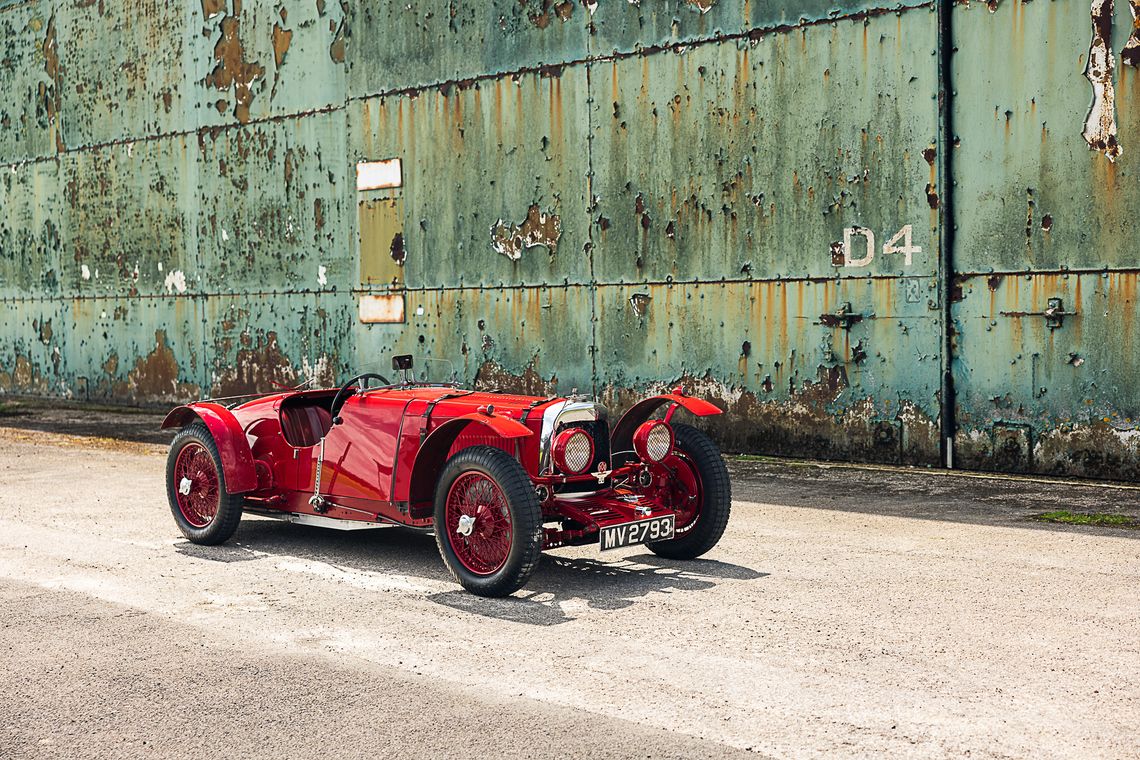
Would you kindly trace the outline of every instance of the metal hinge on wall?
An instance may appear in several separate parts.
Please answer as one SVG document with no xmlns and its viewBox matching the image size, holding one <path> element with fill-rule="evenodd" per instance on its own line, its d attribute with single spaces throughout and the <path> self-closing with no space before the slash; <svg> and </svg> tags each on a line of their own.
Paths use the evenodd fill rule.
<svg viewBox="0 0 1140 760">
<path fill-rule="evenodd" d="M 1032 312 L 1026 312 L 1022 311 L 1014 312 L 1000 312 L 1001 316 L 1018 318 L 1022 317 L 1037 316 L 1045 317 L 1046 325 L 1049 329 L 1056 329 L 1062 327 L 1066 316 L 1077 316 L 1078 312 L 1071 312 L 1065 311 L 1062 298 L 1049 298 L 1047 302 L 1047 307 L 1044 311 Z"/>
<path fill-rule="evenodd" d="M 821 314 L 819 317 L 820 323 L 829 327 L 839 327 L 845 329 L 849 329 L 852 325 L 862 321 L 863 315 L 859 313 L 853 312 L 850 302 L 845 302 L 834 312 Z"/>
</svg>

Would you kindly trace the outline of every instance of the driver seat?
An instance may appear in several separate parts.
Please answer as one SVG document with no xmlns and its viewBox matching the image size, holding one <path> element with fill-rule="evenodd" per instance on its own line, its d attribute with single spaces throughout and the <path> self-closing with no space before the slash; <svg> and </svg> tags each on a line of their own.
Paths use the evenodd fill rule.
<svg viewBox="0 0 1140 760">
<path fill-rule="evenodd" d="M 283 434 L 287 442 L 296 447 L 309 447 L 318 444 L 331 428 L 332 424 L 331 414 L 329 410 L 317 404 L 284 406 L 281 410 L 281 421 Z"/>
</svg>

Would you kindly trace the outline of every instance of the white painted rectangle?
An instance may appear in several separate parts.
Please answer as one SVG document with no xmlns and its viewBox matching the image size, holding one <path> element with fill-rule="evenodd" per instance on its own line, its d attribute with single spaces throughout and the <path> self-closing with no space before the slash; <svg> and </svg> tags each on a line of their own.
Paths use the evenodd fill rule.
<svg viewBox="0 0 1140 760">
<path fill-rule="evenodd" d="M 359 318 L 361 322 L 369 324 L 384 323 L 403 323 L 405 319 L 405 301 L 403 293 L 393 295 L 365 295 L 360 298 L 359 307 Z"/>
<path fill-rule="evenodd" d="M 402 163 L 400 158 L 393 158 L 385 160 L 369 162 L 360 162 L 356 164 L 357 180 L 357 190 L 362 191 L 392 188 L 398 188 L 402 186 Z"/>
</svg>

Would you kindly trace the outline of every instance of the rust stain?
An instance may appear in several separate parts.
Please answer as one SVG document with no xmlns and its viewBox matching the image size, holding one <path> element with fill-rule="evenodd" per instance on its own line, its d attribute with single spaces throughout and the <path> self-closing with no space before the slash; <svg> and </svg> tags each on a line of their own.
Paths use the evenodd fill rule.
<svg viewBox="0 0 1140 760">
<path fill-rule="evenodd" d="M 1085 74 L 1093 89 L 1093 100 L 1082 133 L 1091 150 L 1102 152 L 1112 162 L 1123 153 L 1117 137 L 1115 94 L 1113 79 L 1115 69 L 1115 57 L 1110 47 L 1114 8 L 1114 0 L 1091 0 L 1092 38 Z"/>
<path fill-rule="evenodd" d="M 702 14 L 707 13 L 716 4 L 717 0 L 685 0 L 686 4 L 700 12 Z"/>
<path fill-rule="evenodd" d="M 241 347 L 236 353 L 232 365 L 222 368 L 215 377 L 211 390 L 212 395 L 220 397 L 272 390 L 278 384 L 287 386 L 296 384 L 298 375 L 291 361 L 281 349 L 276 331 L 268 331 L 263 335 L 259 334 L 255 342 L 247 331 L 240 336 Z"/>
<path fill-rule="evenodd" d="M 1132 29 L 1129 38 L 1121 52 L 1121 63 L 1134 67 L 1140 67 L 1140 0 L 1129 0 L 1129 6 L 1133 22 Z"/>
<path fill-rule="evenodd" d="M 62 152 L 66 149 L 63 141 L 62 132 L 55 123 L 62 108 L 59 80 L 60 69 L 59 62 L 57 33 L 54 13 L 49 20 L 42 45 L 45 72 L 52 82 L 51 87 L 41 84 L 39 88 L 39 95 L 47 115 L 49 124 L 56 126 L 55 137 L 57 152 Z"/>
<path fill-rule="evenodd" d="M 235 102 L 234 113 L 239 122 L 246 123 L 250 120 L 250 106 L 255 96 L 254 85 L 265 76 L 265 68 L 258 63 L 247 60 L 245 48 L 240 33 L 240 21 L 241 5 L 240 0 L 234 0 L 233 14 L 223 17 L 220 25 L 221 33 L 213 52 L 215 66 L 205 79 L 206 86 L 228 93 L 232 86 Z M 223 110 L 219 105 L 219 111 Z"/>
<path fill-rule="evenodd" d="M 795 451 L 805 456 L 826 459 L 845 459 L 858 450 L 860 458 L 871 461 L 916 463 L 936 460 L 938 451 L 938 423 L 911 401 L 903 400 L 887 414 L 869 396 L 843 401 L 841 410 L 834 406 L 852 392 L 846 367 L 819 365 L 814 376 L 795 375 L 780 383 L 789 392 L 785 398 L 764 398 L 779 387 L 772 374 L 765 374 L 756 392 L 727 386 L 708 377 L 700 378 L 687 375 L 670 382 L 670 386 L 681 384 L 726 410 L 724 417 L 709 418 L 724 451 L 772 453 Z M 645 390 L 612 386 L 605 389 L 602 400 L 612 409 L 624 408 L 642 397 Z M 772 365 L 779 371 L 781 364 Z"/>
<path fill-rule="evenodd" d="M 136 360 L 135 366 L 128 374 L 128 383 L 136 397 L 173 400 L 184 399 L 198 395 L 199 390 L 196 385 L 179 382 L 180 373 L 178 364 L 173 352 L 168 343 L 166 331 L 160 329 L 155 332 L 155 347 L 149 354 Z M 117 369 L 118 360 L 116 355 L 114 365 Z"/>
<path fill-rule="evenodd" d="M 396 232 L 393 237 L 390 246 L 390 256 L 396 264 L 403 266 L 405 262 L 407 254 L 402 233 Z"/>
<path fill-rule="evenodd" d="M 293 35 L 293 31 L 282 28 L 280 24 L 275 23 L 273 27 L 272 36 L 272 41 L 274 52 L 275 68 L 280 69 L 285 59 L 291 43 Z"/>
<path fill-rule="evenodd" d="M 548 247 L 551 257 L 555 255 L 562 230 L 560 217 L 552 212 L 545 212 L 535 203 L 529 209 L 525 220 L 520 224 L 513 224 L 500 219 L 490 229 L 493 250 L 515 261 L 519 260 L 524 250 L 532 247 L 543 246 Z"/>
<path fill-rule="evenodd" d="M 564 0 L 560 3 L 553 0 L 542 0 L 541 10 L 528 14 L 529 19 L 538 29 L 546 29 L 555 18 L 563 22 L 569 21 L 573 15 L 574 5 L 570 0 Z M 521 0 L 522 5 L 526 6 L 526 0 Z"/>
<path fill-rule="evenodd" d="M 939 196 L 933 184 L 928 183 L 925 190 L 928 204 L 931 209 L 938 209 L 940 202 Z"/>
<path fill-rule="evenodd" d="M 333 33 L 333 40 L 329 48 L 329 52 L 331 60 L 336 63 L 344 64 L 346 59 L 346 40 L 345 19 L 349 14 L 346 0 L 341 0 L 341 6 L 343 13 L 343 17 L 338 26 L 335 22 L 330 21 L 330 29 Z"/>
<path fill-rule="evenodd" d="M 478 390 L 495 390 L 524 395 L 549 397 L 558 393 L 558 384 L 557 375 L 545 380 L 539 373 L 537 367 L 538 362 L 536 356 L 527 365 L 521 374 L 515 374 L 493 360 L 487 360 L 477 370 L 472 386 Z"/>
<path fill-rule="evenodd" d="M 651 218 L 647 211 L 643 195 L 639 192 L 635 198 L 635 215 L 638 216 L 640 225 L 643 230 L 648 230 L 651 224 Z"/>
<path fill-rule="evenodd" d="M 1094 419 L 1089 424 L 1060 426 L 1037 434 L 1033 452 L 1033 464 L 1038 470 L 1063 472 L 1082 477 L 1109 478 L 1135 481 L 1140 478 L 1140 469 L 1136 446 L 1129 430 L 1118 429 L 1111 418 Z"/>
<path fill-rule="evenodd" d="M 831 262 L 833 267 L 841 267 L 845 266 L 846 259 L 845 256 L 845 249 L 843 241 L 833 241 L 830 246 Z"/>
<path fill-rule="evenodd" d="M 202 0 L 201 4 L 204 17 L 209 19 L 218 14 L 224 12 L 226 5 L 226 0 Z"/>
<path fill-rule="evenodd" d="M 32 363 L 29 358 L 17 352 L 11 371 L 0 370 L 0 388 L 15 390 L 46 390 L 46 384 L 38 370 Z"/>
<path fill-rule="evenodd" d="M 652 297 L 647 293 L 635 293 L 630 297 L 629 302 L 632 310 L 638 318 L 642 318 L 646 316 Z"/>
<path fill-rule="evenodd" d="M 314 225 L 316 230 L 322 230 L 325 224 L 325 220 L 323 204 L 323 200 L 317 197 L 314 201 Z"/>
</svg>

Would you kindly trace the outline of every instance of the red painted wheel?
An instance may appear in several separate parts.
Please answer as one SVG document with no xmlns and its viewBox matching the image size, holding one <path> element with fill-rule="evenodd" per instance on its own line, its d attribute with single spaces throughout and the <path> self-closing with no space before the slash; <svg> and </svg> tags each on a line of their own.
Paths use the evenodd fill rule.
<svg viewBox="0 0 1140 760">
<path fill-rule="evenodd" d="M 505 496 L 492 478 L 482 472 L 466 472 L 453 482 L 447 495 L 444 529 L 452 536 L 452 546 L 457 558 L 467 570 L 478 575 L 489 575 L 500 569 L 506 562 L 511 545 L 512 523 Z"/>
<path fill-rule="evenodd" d="M 470 592 L 484 596 L 506 596 L 521 588 L 529 578 L 541 554 L 543 534 L 541 509 L 532 482 L 520 463 L 501 449 L 489 446 L 474 446 L 459 451 L 446 464 L 436 485 L 434 508 L 435 534 L 441 557 L 457 581 Z"/>
<path fill-rule="evenodd" d="M 196 442 L 191 442 L 180 450 L 174 464 L 174 482 L 177 504 L 182 515 L 190 525 L 196 528 L 206 528 L 217 516 L 220 493 L 220 479 L 214 463 L 204 446 Z"/>
<path fill-rule="evenodd" d="M 197 422 L 182 429 L 174 437 L 168 457 L 167 472 L 168 499 L 173 517 L 183 535 L 194 543 L 210 545 L 224 542 L 234 533 L 242 515 L 241 497 L 226 492 L 225 477 L 217 447 L 210 432 L 203 423 Z"/>
<path fill-rule="evenodd" d="M 676 513 L 675 536 L 671 540 L 648 543 L 648 549 L 661 556 L 676 559 L 692 559 L 709 551 L 720 539 L 727 525 L 731 506 L 731 485 L 726 465 L 715 443 L 703 432 L 688 425 L 674 423 L 673 428 L 676 438 L 675 452 L 652 469 L 655 484 L 649 494 L 674 509 Z"/>
</svg>

